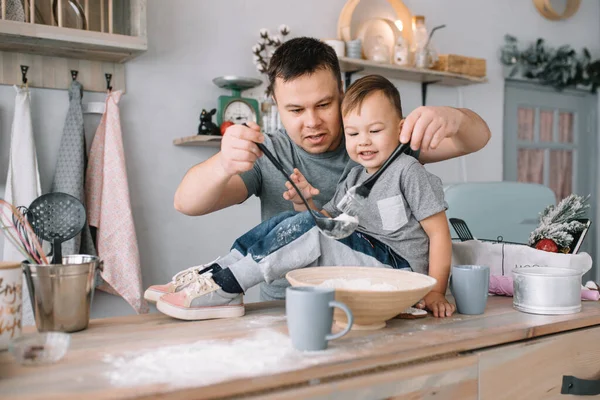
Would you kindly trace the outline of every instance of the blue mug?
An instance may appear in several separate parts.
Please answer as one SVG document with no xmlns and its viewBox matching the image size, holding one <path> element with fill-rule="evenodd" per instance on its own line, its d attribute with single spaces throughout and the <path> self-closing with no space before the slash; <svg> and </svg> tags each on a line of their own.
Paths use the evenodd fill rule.
<svg viewBox="0 0 600 400">
<path fill-rule="evenodd" d="M 487 303 L 490 275 L 490 268 L 486 266 L 470 265 L 454 265 L 452 269 L 450 280 L 450 289 L 456 303 L 457 310 L 460 314 L 473 315 L 483 314 Z"/>
<path fill-rule="evenodd" d="M 353 314 L 345 304 L 334 300 L 336 291 L 332 288 L 312 287 L 287 287 L 286 292 L 286 311 L 288 331 L 293 345 L 297 350 L 306 351 L 315 351 L 327 349 L 328 341 L 342 337 L 349 332 L 353 324 Z M 347 314 L 348 324 L 344 330 L 336 334 L 331 334 L 334 307 L 338 307 Z"/>
</svg>

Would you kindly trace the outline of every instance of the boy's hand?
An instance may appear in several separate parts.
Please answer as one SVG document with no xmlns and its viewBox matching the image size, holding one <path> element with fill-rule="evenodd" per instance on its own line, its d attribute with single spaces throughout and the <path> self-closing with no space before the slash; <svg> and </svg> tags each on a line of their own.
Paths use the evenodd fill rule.
<svg viewBox="0 0 600 400">
<path fill-rule="evenodd" d="M 446 298 L 442 293 L 431 291 L 416 305 L 416 308 L 422 309 L 426 309 L 431 311 L 434 317 L 447 317 L 451 316 L 454 312 L 456 308 L 454 304 L 448 302 Z"/>
<path fill-rule="evenodd" d="M 290 176 L 290 178 L 296 185 L 308 202 L 311 203 L 310 200 L 314 196 L 319 194 L 319 190 L 313 187 L 300 172 L 296 167 L 293 172 Z M 292 201 L 295 211 L 306 211 L 306 207 L 294 188 L 288 181 L 285 184 L 288 190 L 283 193 L 283 197 L 287 200 Z"/>
</svg>

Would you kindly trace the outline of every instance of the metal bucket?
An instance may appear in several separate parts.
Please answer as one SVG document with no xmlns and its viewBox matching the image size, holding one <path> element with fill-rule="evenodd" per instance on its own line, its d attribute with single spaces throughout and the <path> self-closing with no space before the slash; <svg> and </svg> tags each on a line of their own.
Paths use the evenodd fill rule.
<svg viewBox="0 0 600 400">
<path fill-rule="evenodd" d="M 88 327 L 94 290 L 94 281 L 97 270 L 101 270 L 102 262 L 98 257 L 86 255 L 71 255 L 62 257 L 63 264 L 43 265 L 24 263 L 22 265 L 29 291 L 37 328 L 39 332 L 51 331 L 74 332 L 82 330 Z"/>
<path fill-rule="evenodd" d="M 578 313 L 581 309 L 581 281 L 582 273 L 578 270 L 564 268 L 542 267 L 513 268 L 513 305 L 515 309 L 528 313 L 552 315 Z"/>
</svg>

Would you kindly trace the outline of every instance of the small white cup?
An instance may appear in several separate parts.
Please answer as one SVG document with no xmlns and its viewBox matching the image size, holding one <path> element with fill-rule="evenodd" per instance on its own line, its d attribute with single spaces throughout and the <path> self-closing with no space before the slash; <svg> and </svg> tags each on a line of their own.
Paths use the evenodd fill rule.
<svg viewBox="0 0 600 400">
<path fill-rule="evenodd" d="M 326 39 L 328 40 L 323 40 L 323 42 L 329 45 L 333 48 L 336 53 L 337 57 L 344 57 L 345 55 L 345 44 L 343 41 L 334 39 Z"/>
<path fill-rule="evenodd" d="M 10 341 L 17 338 L 21 335 L 22 323 L 22 289 L 23 282 L 21 266 L 21 262 L 4 262 L 0 261 L 0 351 L 7 349 Z"/>
<path fill-rule="evenodd" d="M 362 43 L 360 39 L 354 39 L 356 40 L 351 40 L 346 42 L 345 44 L 347 57 L 361 59 L 362 57 Z"/>
</svg>

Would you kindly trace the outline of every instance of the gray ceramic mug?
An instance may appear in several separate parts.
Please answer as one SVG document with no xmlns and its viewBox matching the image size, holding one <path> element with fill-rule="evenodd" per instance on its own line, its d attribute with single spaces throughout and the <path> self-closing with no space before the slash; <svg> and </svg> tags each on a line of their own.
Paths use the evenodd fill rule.
<svg viewBox="0 0 600 400">
<path fill-rule="evenodd" d="M 483 314 L 487 303 L 490 275 L 490 270 L 488 266 L 468 265 L 457 265 L 452 267 L 452 272 L 450 280 L 450 289 L 455 299 L 457 310 L 460 314 L 474 315 Z"/>
<path fill-rule="evenodd" d="M 345 304 L 335 301 L 335 290 L 331 288 L 311 287 L 287 287 L 286 292 L 286 311 L 288 331 L 294 347 L 302 351 L 314 351 L 327 349 L 328 341 L 342 337 L 351 329 L 353 322 L 353 314 Z M 336 334 L 331 334 L 333 318 L 333 307 L 338 307 L 347 314 L 348 326 L 342 331 Z"/>
</svg>

